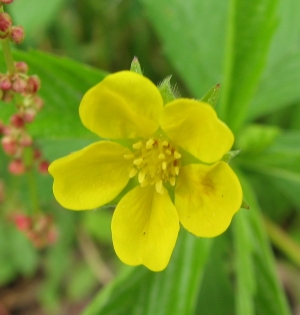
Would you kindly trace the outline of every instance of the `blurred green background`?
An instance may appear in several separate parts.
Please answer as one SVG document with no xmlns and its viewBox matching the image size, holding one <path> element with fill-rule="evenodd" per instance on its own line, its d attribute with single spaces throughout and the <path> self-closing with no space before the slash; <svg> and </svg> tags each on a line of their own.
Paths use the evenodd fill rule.
<svg viewBox="0 0 300 315">
<path fill-rule="evenodd" d="M 0 175 L 6 187 L 6 199 L 0 206 L 0 307 L 4 307 L 13 314 L 54 314 L 115 315 L 120 314 L 177 315 L 191 314 L 204 315 L 251 314 L 272 315 L 299 314 L 300 310 L 300 102 L 300 0 L 139 0 L 55 0 L 51 1 L 31 0 L 16 0 L 5 8 L 12 16 L 15 25 L 23 25 L 27 33 L 24 42 L 14 49 L 14 59 L 28 62 L 31 74 L 38 74 L 42 81 L 41 95 L 45 101 L 45 106 L 29 130 L 50 161 L 84 146 L 97 138 L 82 126 L 78 116 L 78 105 L 85 91 L 98 82 L 109 72 L 128 69 L 134 56 L 138 57 L 145 75 L 157 84 L 172 73 L 172 81 L 184 97 L 201 98 L 214 84 L 221 83 L 221 93 L 216 109 L 219 115 L 234 131 L 236 139 L 234 148 L 243 150 L 231 163 L 240 178 L 249 210 L 242 209 L 234 218 L 229 230 L 221 236 L 210 240 L 197 238 L 182 231 L 169 267 L 162 273 L 152 273 L 142 267 L 134 268 L 123 266 L 115 256 L 111 243 L 110 226 L 112 207 L 85 213 L 75 213 L 60 208 L 52 197 L 51 178 L 35 174 L 41 207 L 47 213 L 53 215 L 59 231 L 59 239 L 56 244 L 38 251 L 7 218 L 10 212 L 32 213 L 26 177 L 13 177 L 6 172 L 8 160 L 0 151 Z M 0 103 L 0 118 L 6 121 L 13 111 L 13 107 Z M 5 72 L 4 60 L 0 58 L 1 71 Z"/>
</svg>

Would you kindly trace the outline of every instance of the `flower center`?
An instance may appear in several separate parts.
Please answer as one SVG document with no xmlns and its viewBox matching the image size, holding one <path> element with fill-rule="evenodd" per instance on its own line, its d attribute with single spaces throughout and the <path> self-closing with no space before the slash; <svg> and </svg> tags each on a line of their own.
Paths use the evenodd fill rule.
<svg viewBox="0 0 300 315">
<path fill-rule="evenodd" d="M 140 141 L 134 144 L 133 145 L 134 153 L 123 156 L 126 159 L 133 159 L 133 166 L 128 177 L 132 178 L 137 175 L 138 176 L 138 180 L 142 187 L 149 185 L 155 185 L 156 191 L 161 194 L 164 192 L 163 183 L 168 182 L 173 186 L 175 185 L 177 177 L 179 173 L 180 166 L 178 161 L 181 157 L 180 153 L 165 139 L 156 139 L 152 138 Z"/>
</svg>

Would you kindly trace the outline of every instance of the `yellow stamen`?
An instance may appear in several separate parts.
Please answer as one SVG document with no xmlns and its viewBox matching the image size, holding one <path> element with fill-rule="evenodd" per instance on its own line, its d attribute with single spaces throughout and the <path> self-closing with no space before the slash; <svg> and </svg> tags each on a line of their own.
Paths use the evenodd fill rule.
<svg viewBox="0 0 300 315">
<path fill-rule="evenodd" d="M 138 179 L 139 183 L 142 183 L 144 181 L 146 174 L 144 172 L 140 171 L 138 175 Z"/>
<path fill-rule="evenodd" d="M 176 180 L 177 179 L 173 176 L 171 177 L 170 177 L 169 181 L 172 186 L 175 186 Z"/>
<path fill-rule="evenodd" d="M 133 161 L 134 166 L 135 165 L 140 166 L 142 164 L 143 160 L 143 158 L 141 157 L 136 159 Z"/>
<path fill-rule="evenodd" d="M 134 144 L 133 143 L 133 148 L 136 149 L 140 149 L 143 145 L 141 141 L 138 142 Z"/>
<path fill-rule="evenodd" d="M 166 154 L 171 155 L 172 154 L 171 150 L 167 149 L 165 150 Z"/>
<path fill-rule="evenodd" d="M 163 194 L 163 185 L 162 180 L 160 180 L 156 182 L 155 187 L 157 192 L 161 194 Z"/>
<path fill-rule="evenodd" d="M 132 168 L 129 174 L 129 177 L 132 178 L 137 174 L 138 170 L 136 168 Z"/>
<path fill-rule="evenodd" d="M 177 159 L 181 158 L 181 154 L 179 152 L 175 151 L 174 150 L 174 155 L 175 159 Z"/>
<path fill-rule="evenodd" d="M 162 144 L 163 147 L 167 147 L 169 145 L 168 141 L 163 141 Z"/>
<path fill-rule="evenodd" d="M 162 169 L 165 170 L 166 170 L 167 166 L 167 164 L 165 160 L 163 163 L 162 161 Z"/>
<path fill-rule="evenodd" d="M 162 153 L 160 153 L 158 157 L 158 159 L 162 160 L 165 159 L 165 155 Z"/>
<path fill-rule="evenodd" d="M 155 141 L 151 138 L 146 142 L 146 149 L 149 150 L 153 148 L 153 145 Z"/>
</svg>

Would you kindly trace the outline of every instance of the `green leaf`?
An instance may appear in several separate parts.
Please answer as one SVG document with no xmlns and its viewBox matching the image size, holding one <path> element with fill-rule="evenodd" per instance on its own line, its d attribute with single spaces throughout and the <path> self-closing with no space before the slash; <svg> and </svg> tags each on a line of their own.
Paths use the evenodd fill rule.
<svg viewBox="0 0 300 315">
<path fill-rule="evenodd" d="M 144 4 L 146 12 L 148 16 L 163 44 L 165 54 L 166 54 L 194 97 L 199 99 L 214 85 L 218 82 L 222 81 L 222 76 L 224 53 L 224 49 L 226 41 L 226 36 L 224 36 L 224 29 L 228 21 L 228 1 L 218 0 L 203 1 L 195 0 L 184 1 L 170 0 L 139 0 Z"/>
<path fill-rule="evenodd" d="M 58 16 L 59 10 L 62 6 L 68 0 L 57 0 L 45 1 L 42 6 L 40 0 L 18 0 L 8 7 L 7 7 L 12 16 L 15 25 L 22 25 L 26 31 L 25 41 L 31 44 L 35 44 L 44 34 L 43 34 L 51 22 L 57 20 Z"/>
<path fill-rule="evenodd" d="M 241 210 L 235 216 L 233 221 L 234 233 L 234 243 L 236 246 L 235 256 L 237 268 L 237 299 L 236 304 L 237 314 L 249 315 L 254 314 L 262 315 L 266 314 L 271 315 L 291 315 L 284 292 L 278 280 L 273 256 L 263 223 L 259 206 L 252 188 L 249 184 L 248 180 L 240 173 L 238 175 L 242 185 L 244 194 L 251 205 L 251 210 Z"/>
<path fill-rule="evenodd" d="M 167 314 L 178 315 L 192 314 L 196 305 L 199 286 L 203 273 L 203 269 L 208 256 L 211 243 L 210 240 L 197 238 L 183 230 L 180 233 L 178 241 L 170 263 L 166 270 L 158 273 L 154 273 L 142 267 L 132 268 L 127 268 L 120 276 L 98 295 L 94 301 L 88 307 L 82 315 L 121 315 L 126 314 L 137 315 L 141 314 L 146 315 L 163 315 Z"/>
<path fill-rule="evenodd" d="M 215 239 L 212 248 L 210 256 L 206 266 L 198 297 L 197 309 L 195 314 L 200 315 L 230 315 L 234 314 L 234 293 L 231 281 L 231 271 L 228 267 L 228 263 L 227 258 L 230 257 L 230 248 L 229 235 L 228 231 Z"/>
<path fill-rule="evenodd" d="M 223 91 L 220 102 L 220 117 L 225 120 L 234 131 L 238 131 L 247 116 L 247 109 L 256 89 L 267 59 L 269 47 L 274 33 L 276 22 L 276 11 L 278 0 L 255 0 L 251 1 L 245 0 L 236 0 L 231 2 L 231 6 L 229 23 L 227 37 L 227 44 L 225 64 L 225 75 L 223 87 Z"/>
<path fill-rule="evenodd" d="M 298 0 L 280 0 L 278 11 L 278 20 L 280 21 L 273 40 L 267 67 L 266 67 L 259 86 L 248 112 L 250 119 L 254 119 L 290 105 L 300 100 L 299 82 L 300 80 L 300 56 L 299 52 L 300 46 L 300 21 L 299 17 L 300 3 Z"/>
<path fill-rule="evenodd" d="M 80 120 L 78 111 L 81 98 L 86 91 L 104 78 L 105 73 L 79 63 L 64 57 L 56 57 L 52 55 L 35 51 L 26 52 L 14 51 L 14 60 L 27 62 L 30 68 L 29 73 L 36 74 L 40 77 L 42 85 L 39 95 L 45 100 L 45 106 L 37 116 L 36 120 L 30 126 L 30 132 L 33 137 L 62 138 L 73 138 L 77 137 L 84 138 L 91 138 L 100 139 L 84 128 Z M 6 117 L 8 118 L 14 107 L 1 103 L 0 108 L 1 118 Z M 3 56 L 0 56 L 0 68 L 5 69 Z"/>
<path fill-rule="evenodd" d="M 287 197 L 294 203 L 299 206 L 296 208 L 299 209 L 300 201 L 300 162 L 300 131 L 289 132 L 285 132 L 278 136 L 273 145 L 263 152 L 255 156 L 249 156 L 245 155 L 240 161 L 243 168 L 270 178 L 275 186 L 276 185 L 281 192 L 284 192 Z"/>
<path fill-rule="evenodd" d="M 275 26 L 275 12 L 278 0 L 255 0 L 250 2 L 246 0 L 235 0 L 230 2 L 221 0 L 203 1 L 193 0 L 187 1 L 165 0 L 141 0 L 145 5 L 146 11 L 164 46 L 165 53 L 185 82 L 194 96 L 200 98 L 213 85 L 217 82 L 222 83 L 221 103 L 219 107 L 221 118 L 227 122 L 234 130 L 238 129 L 246 117 L 247 109 L 257 86 L 267 58 L 267 54 Z M 182 46 L 186 49 L 177 49 Z"/>
</svg>

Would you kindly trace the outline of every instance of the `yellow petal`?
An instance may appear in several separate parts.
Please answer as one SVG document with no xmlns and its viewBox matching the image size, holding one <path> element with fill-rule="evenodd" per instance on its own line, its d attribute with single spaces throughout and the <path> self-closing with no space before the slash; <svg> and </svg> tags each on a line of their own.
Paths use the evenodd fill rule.
<svg viewBox="0 0 300 315">
<path fill-rule="evenodd" d="M 101 137 L 112 139 L 120 139 L 142 137 L 151 135 L 158 129 L 159 125 L 158 121 L 163 107 L 163 102 L 160 94 L 157 88 L 151 81 L 139 74 L 129 71 L 124 71 L 109 75 L 102 81 L 87 92 L 84 96 L 81 102 L 79 111 L 82 122 L 86 127 Z"/>
<path fill-rule="evenodd" d="M 181 146 L 181 147 L 205 163 L 212 163 L 221 159 L 223 155 L 229 151 L 233 144 L 234 138 L 232 133 L 228 127 L 223 122 L 219 120 L 213 108 L 208 104 L 198 101 L 187 99 L 178 99 L 166 105 L 161 118 L 161 127 L 168 135 L 175 145 Z"/>
<path fill-rule="evenodd" d="M 59 159 L 55 161 L 50 165 L 49 170 L 50 174 L 54 177 L 54 182 L 53 189 L 55 197 L 60 204 L 64 207 L 73 210 L 80 210 L 93 209 L 107 203 L 117 196 L 129 181 L 129 172 L 132 162 L 125 159 L 124 155 L 131 152 L 117 143 L 102 141 L 93 144 L 81 150 Z"/>
<path fill-rule="evenodd" d="M 219 235 L 227 229 L 231 221 L 233 216 L 240 208 L 242 201 L 242 190 L 238 178 L 226 162 L 219 162 L 211 166 L 195 164 L 185 166 L 180 169 L 180 174 L 177 180 L 177 184 L 175 192 L 175 204 L 179 217 L 180 221 L 185 228 L 192 233 L 198 236 L 205 237 L 213 237 Z"/>
<path fill-rule="evenodd" d="M 114 247 L 117 254 L 122 261 L 129 265 L 144 265 L 153 271 L 159 271 L 164 269 L 168 263 L 177 239 L 179 228 L 178 216 L 175 208 L 166 190 L 164 190 L 164 194 L 158 194 L 153 186 L 147 186 L 145 187 L 137 186 L 126 195 L 122 199 L 115 210 L 112 221 L 112 232 Z"/>
</svg>

